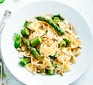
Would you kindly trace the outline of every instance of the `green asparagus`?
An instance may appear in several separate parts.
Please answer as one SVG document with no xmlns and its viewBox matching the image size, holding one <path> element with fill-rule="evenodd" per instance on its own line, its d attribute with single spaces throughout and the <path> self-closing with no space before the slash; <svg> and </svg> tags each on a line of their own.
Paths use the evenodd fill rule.
<svg viewBox="0 0 93 85">
<path fill-rule="evenodd" d="M 64 20 L 63 16 L 62 18 L 60 14 L 56 14 L 58 15 L 54 15 L 52 18 L 53 21 L 55 18 L 56 18 L 62 21 Z"/>
<path fill-rule="evenodd" d="M 51 20 L 48 19 L 41 16 L 36 17 L 37 20 L 44 21 L 53 27 L 59 34 L 64 35 L 65 32 L 58 26 Z"/>
<path fill-rule="evenodd" d="M 14 47 L 17 48 L 21 46 L 21 42 L 17 40 L 15 40 L 14 43 Z"/>
<path fill-rule="evenodd" d="M 53 20 L 53 22 L 57 24 L 60 20 L 58 17 L 54 17 Z"/>
<path fill-rule="evenodd" d="M 35 58 L 39 59 L 40 56 L 37 50 L 33 47 L 31 47 L 30 50 L 32 54 L 33 54 Z"/>
<path fill-rule="evenodd" d="M 71 40 L 70 40 L 66 38 L 63 40 L 65 41 L 67 45 L 71 44 Z"/>
<path fill-rule="evenodd" d="M 57 63 L 51 65 L 55 68 L 57 67 Z"/>
<path fill-rule="evenodd" d="M 22 66 L 26 66 L 25 65 L 31 62 L 31 59 L 26 57 L 24 57 L 20 60 L 19 64 Z"/>
<path fill-rule="evenodd" d="M 34 46 L 35 46 L 41 43 L 42 41 L 40 37 L 36 38 L 32 40 L 31 41 L 31 45 Z"/>
<path fill-rule="evenodd" d="M 28 22 L 27 20 L 24 25 L 27 29 L 30 24 L 29 20 Z"/>
<path fill-rule="evenodd" d="M 50 70 L 46 69 L 46 74 L 49 75 L 54 75 L 55 71 L 54 73 L 54 70 Z"/>
<path fill-rule="evenodd" d="M 29 40 L 26 39 L 22 37 L 22 40 L 24 44 L 28 47 L 30 46 L 30 44 Z"/>
<path fill-rule="evenodd" d="M 17 40 L 19 41 L 21 38 L 21 36 L 19 34 L 15 33 L 14 34 L 14 41 Z"/>
<path fill-rule="evenodd" d="M 66 46 L 66 42 L 63 40 L 61 40 L 60 43 L 60 47 L 65 47 Z"/>
<path fill-rule="evenodd" d="M 21 30 L 22 37 L 23 36 L 25 36 L 29 35 L 29 29 L 25 27 L 25 28 Z"/>
</svg>

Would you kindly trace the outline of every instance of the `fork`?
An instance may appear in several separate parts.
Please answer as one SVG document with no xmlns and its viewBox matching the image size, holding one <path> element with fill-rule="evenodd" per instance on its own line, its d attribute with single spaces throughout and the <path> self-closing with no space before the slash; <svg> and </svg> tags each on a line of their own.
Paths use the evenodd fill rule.
<svg viewBox="0 0 93 85">
<path fill-rule="evenodd" d="M 5 12 L 3 16 L 2 20 L 0 24 L 0 34 L 2 32 L 3 28 L 4 28 L 6 23 L 11 15 L 11 12 L 7 10 L 5 10 Z M 3 75 L 4 69 L 2 57 L 0 54 L 0 74 L 2 79 L 3 79 Z"/>
<path fill-rule="evenodd" d="M 1 32 L 5 25 L 7 21 L 11 15 L 11 12 L 7 10 L 6 10 L 3 16 L 2 20 L 0 24 L 0 32 Z"/>
</svg>

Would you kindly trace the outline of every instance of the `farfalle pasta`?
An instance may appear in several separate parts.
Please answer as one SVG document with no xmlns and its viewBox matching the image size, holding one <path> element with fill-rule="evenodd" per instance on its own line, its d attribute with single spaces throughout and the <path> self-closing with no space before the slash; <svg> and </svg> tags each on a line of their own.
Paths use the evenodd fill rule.
<svg viewBox="0 0 93 85">
<path fill-rule="evenodd" d="M 49 75 L 58 74 L 63 75 L 63 73 L 64 73 L 71 70 L 71 65 L 76 62 L 76 58 L 80 53 L 81 46 L 81 42 L 79 38 L 75 32 L 74 29 L 74 27 L 59 14 L 57 15 L 50 15 L 38 16 L 36 17 L 26 21 L 20 34 L 15 33 L 14 36 L 14 46 L 17 50 L 19 53 L 19 57 L 20 59 L 19 64 L 24 67 L 29 71 L 32 73 L 37 74 L 35 73 L 40 73 L 44 75 Z"/>
</svg>

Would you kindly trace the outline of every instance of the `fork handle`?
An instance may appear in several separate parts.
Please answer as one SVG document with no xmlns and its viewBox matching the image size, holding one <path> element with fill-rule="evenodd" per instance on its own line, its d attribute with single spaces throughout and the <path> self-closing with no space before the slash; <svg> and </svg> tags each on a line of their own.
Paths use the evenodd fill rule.
<svg viewBox="0 0 93 85">
<path fill-rule="evenodd" d="M 11 12 L 7 10 L 6 10 L 3 16 L 2 20 L 0 24 L 0 34 L 3 29 L 7 21 L 11 15 Z"/>
</svg>

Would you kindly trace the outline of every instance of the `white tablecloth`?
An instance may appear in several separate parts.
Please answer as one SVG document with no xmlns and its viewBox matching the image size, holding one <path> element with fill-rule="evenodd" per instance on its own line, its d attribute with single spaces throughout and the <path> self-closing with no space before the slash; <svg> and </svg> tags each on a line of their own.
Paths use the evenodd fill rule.
<svg viewBox="0 0 93 85">
<path fill-rule="evenodd" d="M 79 12 L 85 19 L 88 23 L 90 27 L 91 31 L 93 31 L 93 0 L 58 0 L 61 2 L 66 4 L 70 6 Z M 33 1 L 31 0 L 4 0 L 6 1 L 2 4 L 0 4 L 0 22 L 2 18 L 2 14 L 3 15 L 5 10 L 8 9 L 12 12 L 12 14 L 14 13 L 19 9 L 25 5 Z M 91 64 L 88 69 L 81 78 L 80 78 L 72 84 L 70 85 L 93 85 L 93 62 L 91 62 Z M 17 80 L 9 71 L 6 66 L 4 66 L 5 70 L 5 72 L 7 76 L 6 78 L 2 80 L 0 79 L 0 85 L 1 85 L 1 83 L 4 83 L 6 85 L 24 85 L 24 84 Z M 37 0 L 33 0 L 35 1 Z"/>
</svg>

